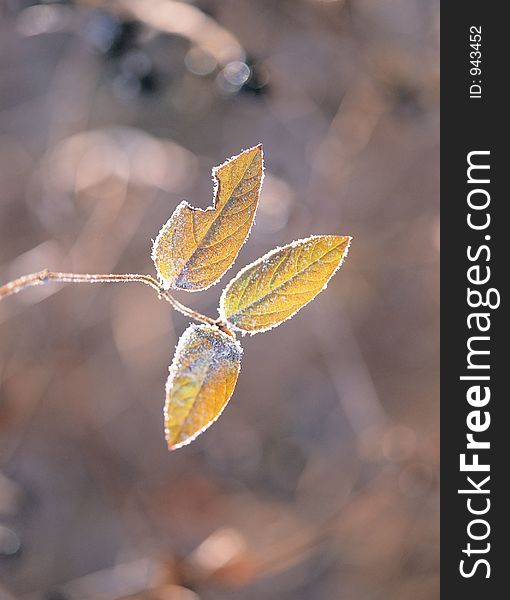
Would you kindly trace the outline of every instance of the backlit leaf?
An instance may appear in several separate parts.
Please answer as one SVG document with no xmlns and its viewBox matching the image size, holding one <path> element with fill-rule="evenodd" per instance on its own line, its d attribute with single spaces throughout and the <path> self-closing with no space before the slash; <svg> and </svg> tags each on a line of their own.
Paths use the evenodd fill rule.
<svg viewBox="0 0 510 600">
<path fill-rule="evenodd" d="M 232 337 L 209 325 L 190 325 L 178 342 L 166 386 L 165 421 L 165 433 L 169 449 L 178 448 L 189 443 L 212 424 L 221 414 L 232 394 L 238 377 L 242 352 L 240 344 Z"/>
<path fill-rule="evenodd" d="M 281 248 L 277 248 L 243 269 L 229 283 L 222 294 L 220 302 L 220 318 L 239 330 L 254 333 L 268 330 L 288 319 L 309 302 L 326 287 L 329 280 L 342 263 L 351 241 L 350 236 L 321 235 L 299 240 Z"/>
<path fill-rule="evenodd" d="M 152 256 L 158 275 L 166 289 L 175 288 L 190 291 L 198 291 L 207 288 L 217 282 L 234 261 L 241 247 L 249 234 L 255 216 L 263 175 L 263 161 L 262 146 L 258 145 L 228 160 L 222 165 L 212 170 L 215 185 L 214 205 L 204 210 L 190 206 L 186 201 L 179 204 L 170 218 L 158 234 L 152 249 Z"/>
</svg>

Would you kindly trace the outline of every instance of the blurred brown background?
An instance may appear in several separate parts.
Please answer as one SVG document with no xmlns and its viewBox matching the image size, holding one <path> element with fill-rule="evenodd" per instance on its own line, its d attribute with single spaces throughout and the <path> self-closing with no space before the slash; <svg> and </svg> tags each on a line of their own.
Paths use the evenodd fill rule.
<svg viewBox="0 0 510 600">
<path fill-rule="evenodd" d="M 349 257 L 324 294 L 292 320 L 271 332 L 243 339 L 244 362 L 234 397 L 221 419 L 192 445 L 170 454 L 165 448 L 162 420 L 164 383 L 175 343 L 189 322 L 141 285 L 53 285 L 27 290 L 0 304 L 0 598 L 55 600 L 118 599 L 432 600 L 438 596 L 438 0 L 199 0 L 185 3 L 162 0 L 46 2 L 2 0 L 0 14 L 0 281 L 45 268 L 78 272 L 151 272 L 150 242 L 182 198 L 204 208 L 212 200 L 210 168 L 245 147 L 264 142 L 266 177 L 256 224 L 231 274 L 275 246 L 315 233 L 351 234 L 355 237 Z M 214 317 L 222 285 L 201 294 L 179 294 L 179 299 Z"/>
</svg>

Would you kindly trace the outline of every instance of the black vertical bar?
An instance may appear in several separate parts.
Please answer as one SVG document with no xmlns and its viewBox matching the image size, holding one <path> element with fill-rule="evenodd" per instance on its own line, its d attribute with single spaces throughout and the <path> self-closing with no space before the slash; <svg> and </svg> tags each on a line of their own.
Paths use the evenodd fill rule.
<svg viewBox="0 0 510 600">
<path fill-rule="evenodd" d="M 510 371 L 508 334 L 503 313 L 506 307 L 510 260 L 508 214 L 509 192 L 502 187 L 510 168 L 510 149 L 503 141 L 510 133 L 508 110 L 503 111 L 506 96 L 509 49 L 505 43 L 510 36 L 503 13 L 504 3 L 465 0 L 461 2 L 443 2 L 441 8 L 441 469 L 441 594 L 446 600 L 497 599 L 510 596 L 505 586 L 508 575 L 506 537 L 509 533 L 506 512 L 510 510 L 507 460 L 510 454 L 505 438 L 510 439 L 510 425 L 507 416 L 510 399 L 504 381 L 505 371 Z M 472 363 L 486 368 L 468 368 L 468 339 L 473 336 L 490 338 L 472 341 L 471 346 L 491 353 L 472 355 Z M 468 288 L 479 291 L 488 306 L 473 307 L 468 304 Z M 490 471 L 461 470 L 462 454 L 467 465 L 478 462 L 489 467 Z M 490 442 L 490 448 L 467 447 L 471 433 L 475 442 Z M 472 162 L 491 168 L 471 170 L 471 183 L 468 173 L 470 151 Z M 484 280 L 490 267 L 490 279 L 485 283 L 473 283 L 468 280 L 468 268 L 479 266 L 469 271 L 472 279 Z M 490 218 L 490 224 L 480 230 L 469 226 L 468 219 L 479 228 Z M 473 209 L 468 202 L 482 207 L 485 199 L 490 202 L 485 209 Z M 479 331 L 478 324 L 488 327 L 488 331 Z M 476 313 L 488 315 L 477 319 L 471 315 Z M 474 293 L 471 304 L 477 304 Z M 500 294 L 501 304 L 495 307 Z M 476 396 L 477 385 L 481 395 Z"/>
</svg>

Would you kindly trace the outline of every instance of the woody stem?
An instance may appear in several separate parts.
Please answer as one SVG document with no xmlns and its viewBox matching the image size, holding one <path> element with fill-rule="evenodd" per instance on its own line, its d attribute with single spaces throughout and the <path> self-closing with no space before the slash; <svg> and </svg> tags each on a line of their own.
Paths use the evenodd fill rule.
<svg viewBox="0 0 510 600">
<path fill-rule="evenodd" d="M 155 290 L 159 297 L 169 302 L 175 310 L 186 316 L 203 323 L 217 326 L 221 329 L 224 329 L 221 323 L 184 305 L 177 300 L 166 290 L 162 287 L 156 279 L 149 275 L 135 274 L 82 274 L 55 272 L 45 269 L 41 271 L 20 277 L 0 287 L 0 300 L 6 297 L 19 292 L 29 287 L 45 284 L 50 281 L 65 283 L 119 283 L 136 282 L 145 284 Z"/>
</svg>

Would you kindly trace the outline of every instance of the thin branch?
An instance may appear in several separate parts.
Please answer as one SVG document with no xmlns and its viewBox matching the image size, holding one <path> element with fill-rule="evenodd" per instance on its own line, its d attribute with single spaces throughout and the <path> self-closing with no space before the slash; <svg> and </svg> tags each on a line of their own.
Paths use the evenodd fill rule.
<svg viewBox="0 0 510 600">
<path fill-rule="evenodd" d="M 65 283 L 119 283 L 136 282 L 145 284 L 155 290 L 159 298 L 162 298 L 171 304 L 174 309 L 184 315 L 203 323 L 216 326 L 227 333 L 231 333 L 221 323 L 182 304 L 171 295 L 167 290 L 163 289 L 159 282 L 150 275 L 134 274 L 81 274 L 53 272 L 46 269 L 38 272 L 23 276 L 0 287 L 0 300 L 6 297 L 17 293 L 29 287 L 41 285 L 45 284 L 50 281 Z"/>
</svg>

